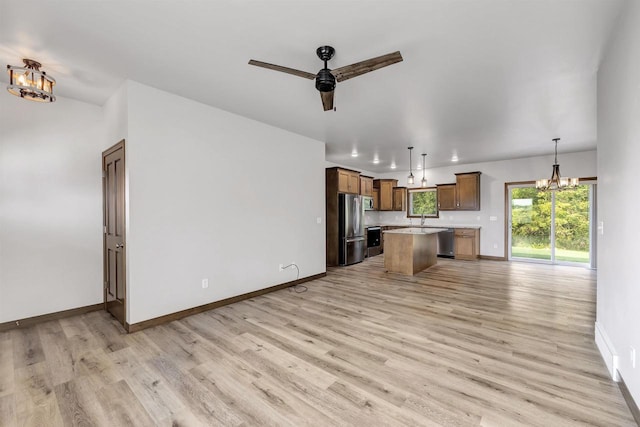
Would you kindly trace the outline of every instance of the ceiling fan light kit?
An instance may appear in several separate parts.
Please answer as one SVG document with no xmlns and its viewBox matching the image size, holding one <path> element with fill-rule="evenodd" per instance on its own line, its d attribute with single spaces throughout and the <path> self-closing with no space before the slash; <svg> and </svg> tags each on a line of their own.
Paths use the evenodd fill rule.
<svg viewBox="0 0 640 427">
<path fill-rule="evenodd" d="M 399 51 L 342 67 L 332 70 L 328 68 L 328 61 L 335 55 L 335 49 L 330 46 L 319 46 L 316 51 L 317 56 L 324 62 L 324 67 L 315 74 L 291 68 L 254 60 L 250 60 L 248 64 L 294 75 L 312 80 L 315 80 L 315 87 L 320 93 L 324 111 L 334 110 L 334 93 L 337 82 L 341 82 L 392 64 L 403 61 L 403 59 Z"/>
<path fill-rule="evenodd" d="M 53 102 L 57 99 L 53 94 L 53 88 L 56 83 L 55 79 L 47 75 L 45 71 L 40 71 L 41 63 L 27 58 L 23 59 L 24 67 L 7 65 L 7 69 L 9 76 L 9 84 L 6 89 L 12 94 L 21 98 L 37 102 Z"/>
<path fill-rule="evenodd" d="M 536 188 L 540 191 L 562 191 L 560 190 L 575 188 L 579 183 L 579 178 L 561 178 L 559 166 L 557 159 L 557 145 L 560 138 L 554 138 L 555 146 L 555 159 L 552 171 L 551 179 L 541 179 L 536 181 Z"/>
</svg>

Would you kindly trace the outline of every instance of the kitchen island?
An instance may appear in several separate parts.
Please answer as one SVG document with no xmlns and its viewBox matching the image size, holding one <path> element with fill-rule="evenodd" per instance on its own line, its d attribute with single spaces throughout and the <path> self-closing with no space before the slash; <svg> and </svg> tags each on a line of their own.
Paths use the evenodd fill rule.
<svg viewBox="0 0 640 427">
<path fill-rule="evenodd" d="M 415 227 L 411 228 L 404 228 L 384 231 L 384 266 L 387 271 L 392 272 L 396 272 L 408 275 L 413 275 L 436 264 L 437 262 L 437 234 L 442 231 L 446 231 L 446 228 L 422 228 Z"/>
</svg>

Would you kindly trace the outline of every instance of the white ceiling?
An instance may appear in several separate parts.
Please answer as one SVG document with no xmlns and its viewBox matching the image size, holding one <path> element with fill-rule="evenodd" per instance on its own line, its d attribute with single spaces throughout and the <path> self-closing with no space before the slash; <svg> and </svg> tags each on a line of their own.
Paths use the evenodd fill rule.
<svg viewBox="0 0 640 427">
<path fill-rule="evenodd" d="M 322 141 L 327 143 L 327 160 L 375 172 L 388 172 L 391 162 L 398 162 L 398 170 L 408 169 L 407 146 L 414 145 L 414 166 L 420 162 L 420 153 L 427 152 L 427 167 L 451 164 L 452 155 L 457 154 L 460 164 L 553 153 L 552 137 L 561 136 L 560 153 L 596 148 L 596 74 L 606 43 L 622 5 L 620 0 L 509 0 L 255 1 L 56 1 L 0 0 L 0 62 L 20 66 L 22 56 L 36 59 L 57 81 L 56 94 L 100 105 L 128 78 Z M 249 58 L 316 73 L 323 66 L 314 49 L 324 44 L 332 45 L 337 52 L 328 67 L 333 68 L 399 50 L 405 58 L 402 62 L 338 84 L 335 97 L 336 112 L 324 112 L 313 81 L 248 65 Z M 376 154 L 381 161 L 377 166 L 371 162 Z M 350 156 L 355 148 L 360 156 Z"/>
</svg>

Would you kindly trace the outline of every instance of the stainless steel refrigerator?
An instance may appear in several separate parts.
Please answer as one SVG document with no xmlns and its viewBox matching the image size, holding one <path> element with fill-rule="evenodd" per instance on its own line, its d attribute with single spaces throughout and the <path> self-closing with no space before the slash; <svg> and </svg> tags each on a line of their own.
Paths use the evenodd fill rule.
<svg viewBox="0 0 640 427">
<path fill-rule="evenodd" d="M 362 196 L 346 194 L 338 194 L 339 246 L 339 265 L 348 265 L 360 262 L 364 260 L 366 249 L 364 219 L 364 208 Z"/>
</svg>

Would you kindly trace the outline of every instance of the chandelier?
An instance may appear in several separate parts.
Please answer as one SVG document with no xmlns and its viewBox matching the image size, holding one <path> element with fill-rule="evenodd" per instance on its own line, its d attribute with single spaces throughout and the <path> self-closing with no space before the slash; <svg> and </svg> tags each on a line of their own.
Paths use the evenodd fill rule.
<svg viewBox="0 0 640 427">
<path fill-rule="evenodd" d="M 579 182 L 579 178 L 561 178 L 559 166 L 557 159 L 557 145 L 560 138 L 554 138 L 555 146 L 555 159 L 553 167 L 552 174 L 550 179 L 541 179 L 536 181 L 536 188 L 541 191 L 556 191 L 573 188 L 577 186 Z"/>
<path fill-rule="evenodd" d="M 40 71 L 41 64 L 36 61 L 28 59 L 23 59 L 24 67 L 20 67 L 7 65 L 9 77 L 9 83 L 7 90 L 12 94 L 28 100 L 39 102 L 53 102 L 57 99 L 53 94 L 53 88 L 56 83 L 55 79 L 47 75 L 45 71 Z"/>
</svg>

